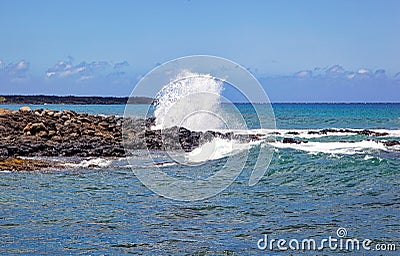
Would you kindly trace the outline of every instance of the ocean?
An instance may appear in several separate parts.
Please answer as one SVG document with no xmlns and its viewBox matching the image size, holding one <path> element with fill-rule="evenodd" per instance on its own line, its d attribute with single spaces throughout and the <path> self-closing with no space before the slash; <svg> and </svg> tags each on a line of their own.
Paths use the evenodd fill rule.
<svg viewBox="0 0 400 256">
<path fill-rule="evenodd" d="M 330 255 L 341 251 L 349 254 L 396 255 L 394 251 L 377 251 L 374 246 L 378 244 L 395 244 L 400 251 L 400 150 L 399 146 L 387 147 L 375 141 L 400 140 L 400 104 L 297 104 L 281 103 L 272 105 L 275 116 L 277 131 L 283 134 L 292 131 L 291 137 L 308 141 L 300 144 L 271 143 L 274 149 L 272 160 L 262 179 L 254 186 L 248 186 L 250 169 L 245 167 L 235 181 L 219 194 L 203 200 L 184 202 L 167 199 L 153 192 L 141 183 L 135 175 L 131 168 L 146 170 L 151 164 L 143 157 L 144 153 L 140 151 L 128 162 L 123 158 L 100 158 L 86 159 L 60 157 L 54 160 L 67 164 L 65 169 L 28 172 L 0 172 L 0 255 L 65 255 L 69 254 L 104 255 L 142 254 L 147 255 L 227 255 L 292 254 Z M 332 237 L 338 238 L 338 229 L 345 230 L 348 238 L 361 240 L 370 239 L 375 250 L 365 251 L 331 249 L 326 246 L 320 251 L 273 250 L 259 248 L 259 240 L 267 236 L 271 239 L 314 239 L 318 241 Z M 92 114 L 123 116 L 125 105 L 31 105 L 31 108 L 65 109 Z M 196 173 L 185 173 L 178 165 L 166 165 L 163 169 L 169 175 L 202 177 L 226 161 L 226 154 L 206 162 Z M 362 130 L 366 129 L 388 133 L 384 136 L 374 137 L 356 133 L 329 133 L 321 135 L 308 132 L 326 128 Z M 249 104 L 236 104 L 246 122 L 255 133 L 263 133 Z M 133 105 L 133 113 L 140 117 L 147 112 L 148 105 Z M 0 105 L 4 108 L 19 109 L 22 105 Z M 253 161 L 256 150 L 250 149 L 249 162 Z M 163 163 L 168 156 L 161 154 L 157 158 Z"/>
</svg>

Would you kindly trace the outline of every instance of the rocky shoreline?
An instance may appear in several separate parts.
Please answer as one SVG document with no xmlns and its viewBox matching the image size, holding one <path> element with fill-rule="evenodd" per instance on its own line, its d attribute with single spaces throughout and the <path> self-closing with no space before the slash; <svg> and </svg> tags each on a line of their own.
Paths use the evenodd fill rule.
<svg viewBox="0 0 400 256">
<path fill-rule="evenodd" d="M 0 158 L 22 156 L 124 156 L 124 150 L 121 144 L 122 139 L 120 125 L 122 118 L 118 118 L 113 116 L 106 117 L 100 116 L 93 116 L 86 114 L 79 114 L 70 110 L 57 111 L 38 109 L 32 111 L 27 107 L 23 107 L 18 111 L 8 111 L 4 110 L 0 117 Z"/>
<path fill-rule="evenodd" d="M 28 107 L 23 107 L 18 111 L 0 110 L 0 159 L 21 156 L 31 157 L 36 156 L 68 156 L 91 157 L 122 157 L 126 155 L 124 145 L 127 149 L 174 150 L 182 149 L 187 153 L 203 143 L 211 140 L 215 137 L 244 140 L 254 140 L 258 138 L 254 135 L 234 135 L 230 133 L 225 134 L 211 131 L 204 132 L 193 132 L 186 129 L 175 127 L 163 130 L 151 130 L 154 119 L 143 120 L 137 119 L 123 119 L 123 117 L 90 115 L 83 113 L 78 113 L 69 110 L 59 111 L 40 109 L 32 110 Z M 125 136 L 130 143 L 123 144 L 123 124 L 125 128 Z"/>
<path fill-rule="evenodd" d="M 121 117 L 111 116 L 90 115 L 85 113 L 78 113 L 69 110 L 57 111 L 42 109 L 32 110 L 28 107 L 22 107 L 18 112 L 0 108 L 0 161 L 20 157 L 54 156 L 101 157 L 123 157 L 129 154 L 130 150 L 146 149 L 153 150 L 181 150 L 188 153 L 199 146 L 216 138 L 233 139 L 243 142 L 256 141 L 266 134 L 235 134 L 231 132 L 223 133 L 212 131 L 199 132 L 191 131 L 181 127 L 174 127 L 162 130 L 153 130 L 149 128 L 154 124 L 155 119 L 125 119 Z M 309 131 L 308 134 L 326 135 L 328 133 L 351 133 L 373 137 L 385 136 L 389 134 L 367 130 L 333 129 L 324 129 L 317 131 Z M 295 131 L 290 131 L 283 134 L 276 132 L 270 134 L 277 136 L 284 143 L 307 143 L 307 141 L 292 137 L 300 134 Z M 386 146 L 395 146 L 400 144 L 397 140 L 381 141 Z M 42 162 L 37 164 L 41 166 Z"/>
<path fill-rule="evenodd" d="M 58 166 L 58 165 L 52 162 L 47 162 L 42 160 L 30 159 L 23 159 L 18 157 L 8 158 L 0 160 L 0 171 L 32 171 L 45 169 L 52 168 L 63 168 L 62 166 Z"/>
</svg>

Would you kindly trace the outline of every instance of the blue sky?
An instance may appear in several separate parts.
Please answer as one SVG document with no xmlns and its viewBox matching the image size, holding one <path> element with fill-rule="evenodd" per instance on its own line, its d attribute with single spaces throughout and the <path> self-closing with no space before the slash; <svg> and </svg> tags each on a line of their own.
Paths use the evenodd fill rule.
<svg viewBox="0 0 400 256">
<path fill-rule="evenodd" d="M 230 59 L 248 68 L 260 80 L 273 101 L 400 101 L 400 47 L 400 1 L 241 1 L 38 1 L 2 0 L 0 6 L 0 94 L 40 94 L 113 95 L 128 95 L 139 78 L 160 63 L 182 56 L 200 54 L 214 55 Z"/>
</svg>

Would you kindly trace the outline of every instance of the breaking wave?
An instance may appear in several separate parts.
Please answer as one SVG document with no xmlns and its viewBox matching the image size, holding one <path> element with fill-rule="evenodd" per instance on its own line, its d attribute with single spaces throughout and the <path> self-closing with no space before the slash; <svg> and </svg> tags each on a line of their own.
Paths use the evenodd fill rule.
<svg viewBox="0 0 400 256">
<path fill-rule="evenodd" d="M 220 105 L 222 88 L 222 82 L 207 74 L 206 75 L 185 71 L 177 76 L 174 80 L 165 85 L 157 95 L 156 98 L 157 103 L 154 115 L 156 119 L 155 124 L 156 129 L 166 128 L 175 126 L 184 127 L 190 130 L 202 130 L 223 128 L 223 120 L 218 116 L 221 112 Z"/>
</svg>

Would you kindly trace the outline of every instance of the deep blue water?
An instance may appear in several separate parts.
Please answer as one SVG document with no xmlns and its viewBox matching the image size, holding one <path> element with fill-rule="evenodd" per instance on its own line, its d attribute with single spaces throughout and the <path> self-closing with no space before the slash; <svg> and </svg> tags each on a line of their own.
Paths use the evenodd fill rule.
<svg viewBox="0 0 400 256">
<path fill-rule="evenodd" d="M 196 202 L 180 202 L 166 199 L 150 191 L 136 178 L 124 159 L 113 159 L 109 166 L 96 168 L 74 167 L 59 170 L 13 173 L 0 173 L 0 255 L 78 255 L 115 255 L 134 254 L 157 255 L 228 255 L 287 254 L 298 255 L 299 251 L 278 252 L 260 251 L 257 247 L 257 241 L 265 234 L 276 239 L 322 239 L 336 236 L 336 230 L 340 227 L 347 228 L 349 238 L 371 239 L 374 245 L 378 243 L 393 243 L 397 245 L 397 252 L 355 251 L 346 254 L 397 255 L 400 248 L 400 152 L 386 150 L 368 149 L 356 154 L 310 154 L 305 151 L 286 148 L 278 148 L 266 173 L 258 184 L 252 187 L 248 186 L 250 170 L 246 167 L 235 182 L 226 190 L 216 196 Z M 273 104 L 277 127 L 281 129 L 298 128 L 383 128 L 393 130 L 400 130 L 400 104 Z M 57 109 L 70 109 L 81 112 L 122 115 L 124 107 L 119 105 L 105 106 L 46 105 L 34 107 Z M 237 105 L 250 121 L 254 119 L 247 105 Z M 337 253 L 326 248 L 319 252 L 304 252 L 311 255 L 331 255 Z M 222 159 L 206 163 L 205 168 L 214 168 Z M 137 168 L 146 168 L 146 163 L 137 158 Z M 337 142 L 346 138 L 340 137 L 320 139 Z M 147 106 L 137 106 L 138 114 L 147 110 Z M 362 141 L 370 138 L 353 136 L 352 140 Z M 176 167 L 170 166 L 167 171 L 177 171 Z M 17 109 L 21 106 L 11 105 L 5 107 Z M 249 162 L 254 161 L 254 156 L 250 154 Z"/>
</svg>

